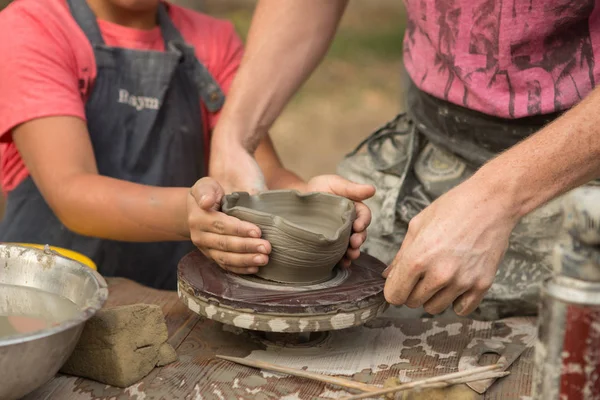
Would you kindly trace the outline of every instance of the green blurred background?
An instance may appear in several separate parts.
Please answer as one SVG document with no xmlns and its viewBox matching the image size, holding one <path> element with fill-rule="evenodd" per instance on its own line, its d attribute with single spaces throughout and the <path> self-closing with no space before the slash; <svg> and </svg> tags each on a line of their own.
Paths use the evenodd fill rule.
<svg viewBox="0 0 600 400">
<path fill-rule="evenodd" d="M 271 131 L 276 147 L 286 166 L 306 178 L 319 174 L 335 172 L 337 162 L 371 132 L 391 118 L 401 109 L 400 81 L 402 46 L 402 39 L 405 23 L 405 15 L 401 0 L 352 0 L 342 21 L 339 31 L 326 59 L 288 106 Z M 174 0 L 174 3 L 189 7 L 216 17 L 231 20 L 235 25 L 240 36 L 244 39 L 250 24 L 256 0 Z M 10 1 L 0 0 L 0 9 Z"/>
</svg>

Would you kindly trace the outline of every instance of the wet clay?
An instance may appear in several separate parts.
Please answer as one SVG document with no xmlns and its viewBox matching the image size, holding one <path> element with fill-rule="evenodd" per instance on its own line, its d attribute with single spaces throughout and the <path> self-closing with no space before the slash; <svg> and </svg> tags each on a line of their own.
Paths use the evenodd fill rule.
<svg viewBox="0 0 600 400">
<path fill-rule="evenodd" d="M 163 343 L 159 348 L 159 357 L 156 366 L 161 367 L 173 363 L 178 360 L 178 356 L 174 348 L 168 343 Z"/>
<path fill-rule="evenodd" d="M 261 229 L 263 238 L 271 243 L 272 249 L 268 264 L 259 269 L 258 276 L 273 281 L 289 283 L 312 283 L 325 281 L 332 276 L 332 270 L 344 255 L 347 249 L 355 215 L 354 203 L 346 198 L 325 193 L 310 193 L 304 194 L 291 190 L 266 191 L 252 196 L 244 192 L 237 192 L 224 197 L 222 207 L 224 213 L 255 224 Z"/>
<path fill-rule="evenodd" d="M 178 293 L 183 302 L 193 311 L 210 319 L 245 329 L 270 332 L 313 332 L 343 329 L 362 324 L 380 315 L 387 307 L 383 294 L 385 280 L 381 275 L 386 265 L 373 257 L 363 253 L 348 269 L 339 268 L 335 270 L 335 276 L 328 281 L 316 284 L 301 284 L 289 285 L 277 283 L 258 278 L 251 279 L 225 271 L 198 251 L 194 251 L 185 256 L 178 265 Z"/>
<path fill-rule="evenodd" d="M 73 353 L 61 370 L 62 373 L 88 378 L 105 384 L 125 388 L 137 382 L 147 375 L 157 366 L 162 366 L 175 361 L 177 357 L 174 349 L 167 343 L 168 333 L 161 307 L 155 305 L 137 304 L 126 306 L 102 309 L 91 319 L 86 324 L 80 339 Z"/>
</svg>

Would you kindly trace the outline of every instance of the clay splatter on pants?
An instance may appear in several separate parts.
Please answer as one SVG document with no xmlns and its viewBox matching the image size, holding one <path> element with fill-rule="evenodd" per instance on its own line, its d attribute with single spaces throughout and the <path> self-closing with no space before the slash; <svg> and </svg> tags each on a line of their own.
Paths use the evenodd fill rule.
<svg viewBox="0 0 600 400">
<path fill-rule="evenodd" d="M 364 146 L 344 159 L 338 167 L 338 173 L 348 179 L 358 182 L 372 184 L 377 188 L 376 196 L 364 202 L 371 208 L 373 216 L 363 250 L 389 264 L 397 253 L 407 230 L 409 221 L 436 198 L 470 177 L 476 171 L 466 161 L 425 140 L 415 125 L 402 114 L 384 129 L 366 140 Z M 550 261 L 553 247 L 557 241 L 562 220 L 561 205 L 564 197 L 560 197 L 546 204 L 523 218 L 512 232 L 508 249 L 500 265 L 493 285 L 486 295 L 480 306 L 471 316 L 476 319 L 491 320 L 513 316 L 536 316 L 541 282 L 550 275 L 552 269 Z"/>
</svg>

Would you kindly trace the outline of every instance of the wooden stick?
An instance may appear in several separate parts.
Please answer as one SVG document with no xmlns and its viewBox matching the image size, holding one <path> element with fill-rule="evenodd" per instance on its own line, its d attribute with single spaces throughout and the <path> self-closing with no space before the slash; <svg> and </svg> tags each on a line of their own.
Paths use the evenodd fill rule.
<svg viewBox="0 0 600 400">
<path fill-rule="evenodd" d="M 247 366 L 266 370 L 273 371 L 295 376 L 311 379 L 322 382 L 336 385 L 341 387 L 359 390 L 365 392 L 376 392 L 381 390 L 380 387 L 342 378 L 319 374 L 277 365 L 265 362 L 227 356 L 217 355 L 216 357 L 221 359 Z"/>
<path fill-rule="evenodd" d="M 405 389 L 408 390 L 419 390 L 437 388 L 444 388 L 452 385 L 471 382 L 475 381 L 488 379 L 492 378 L 495 379 L 507 376 L 511 373 L 507 371 L 496 372 L 492 371 L 493 372 L 487 372 L 469 377 L 460 378 L 452 380 L 445 382 L 441 382 L 425 384 L 411 389 Z M 374 396 L 373 392 L 369 396 Z"/>
<path fill-rule="evenodd" d="M 490 371 L 466 377 L 462 378 L 452 379 L 448 381 L 426 384 L 413 389 L 419 389 L 427 387 L 440 387 L 445 387 L 451 385 L 465 383 L 482 380 L 491 379 L 495 379 L 499 378 L 504 377 L 511 373 L 508 371 Z"/>
<path fill-rule="evenodd" d="M 402 384 L 396 387 L 381 389 L 380 387 L 350 380 L 342 378 L 319 374 L 277 365 L 257 360 L 251 360 L 234 357 L 217 355 L 216 357 L 225 360 L 247 366 L 315 380 L 351 389 L 359 390 L 366 393 L 348 397 L 344 400 L 357 400 L 412 389 L 442 388 L 451 385 L 473 381 L 486 379 L 504 377 L 510 373 L 507 371 L 496 371 L 504 367 L 500 364 L 497 364 L 476 368 L 466 371 L 462 371 Z"/>
<path fill-rule="evenodd" d="M 494 379 L 500 378 L 505 376 L 510 375 L 510 371 L 490 371 L 492 372 L 487 372 L 468 377 L 458 378 L 448 382 L 452 384 L 457 384 L 470 382 L 479 380 Z"/>
<path fill-rule="evenodd" d="M 494 364 L 492 365 L 475 368 L 465 371 L 461 371 L 434 377 L 406 383 L 390 388 L 381 389 L 375 392 L 366 393 L 343 398 L 343 400 L 355 400 L 364 399 L 387 394 L 416 388 L 423 389 L 428 385 L 430 387 L 443 387 L 459 383 L 467 382 L 473 380 L 488 379 L 490 376 L 481 377 L 483 372 L 496 371 L 505 367 L 501 364 Z M 468 377 L 475 378 L 468 381 L 463 379 Z M 504 372 L 500 372 L 500 374 L 504 374 Z"/>
</svg>

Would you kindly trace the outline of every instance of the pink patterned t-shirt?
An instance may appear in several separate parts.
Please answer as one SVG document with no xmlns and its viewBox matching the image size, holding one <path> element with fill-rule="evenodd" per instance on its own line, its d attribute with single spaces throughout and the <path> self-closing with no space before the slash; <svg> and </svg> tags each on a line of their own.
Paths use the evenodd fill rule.
<svg viewBox="0 0 600 400">
<path fill-rule="evenodd" d="M 405 0 L 408 16 L 408 22 L 404 42 L 404 63 L 410 77 L 420 89 L 434 96 L 464 107 L 499 117 L 514 118 L 558 112 L 572 107 L 591 91 L 600 77 L 600 63 L 596 64 L 596 53 L 600 51 L 600 0 Z"/>
</svg>

